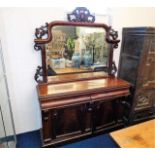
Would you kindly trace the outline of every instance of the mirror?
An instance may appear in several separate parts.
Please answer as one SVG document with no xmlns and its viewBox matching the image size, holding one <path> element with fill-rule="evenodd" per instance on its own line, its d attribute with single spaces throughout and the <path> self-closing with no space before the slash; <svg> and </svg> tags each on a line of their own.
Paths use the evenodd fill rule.
<svg viewBox="0 0 155 155">
<path fill-rule="evenodd" d="M 80 73 L 101 71 L 107 72 L 106 74 L 114 76 L 117 70 L 115 64 L 113 60 L 113 50 L 118 47 L 119 40 L 117 40 L 119 34 L 111 28 L 113 27 L 107 25 L 103 23 L 95 23 L 95 16 L 89 12 L 88 8 L 82 7 L 78 7 L 72 12 L 67 15 L 68 21 L 55 21 L 47 23 L 43 26 L 36 28 L 35 34 L 36 38 L 34 41 L 35 42 L 34 47 L 37 51 L 41 50 L 42 60 L 42 65 L 37 67 L 36 73 L 34 77 L 38 83 L 50 82 L 47 80 L 53 76 L 63 74 L 69 74 Z"/>
<path fill-rule="evenodd" d="M 74 26 L 69 26 L 64 25 L 60 26 L 55 26 L 51 29 L 52 39 L 50 42 L 45 45 L 46 53 L 46 63 L 47 75 L 50 76 L 61 74 L 72 73 L 89 72 L 98 70 L 107 71 L 108 62 L 108 58 L 109 54 L 110 44 L 106 42 L 106 36 L 105 38 L 106 32 L 104 31 L 106 30 L 101 27 L 96 27 Z"/>
</svg>

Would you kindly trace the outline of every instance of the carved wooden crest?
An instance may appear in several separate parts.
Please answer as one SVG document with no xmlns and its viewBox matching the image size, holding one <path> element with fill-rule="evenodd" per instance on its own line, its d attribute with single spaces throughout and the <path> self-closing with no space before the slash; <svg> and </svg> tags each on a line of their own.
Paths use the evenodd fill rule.
<svg viewBox="0 0 155 155">
<path fill-rule="evenodd" d="M 91 14 L 90 13 L 88 9 L 84 7 L 77 7 L 71 14 L 67 14 L 67 16 L 69 21 L 78 22 L 87 22 L 94 23 L 95 21 L 95 16 Z"/>
</svg>

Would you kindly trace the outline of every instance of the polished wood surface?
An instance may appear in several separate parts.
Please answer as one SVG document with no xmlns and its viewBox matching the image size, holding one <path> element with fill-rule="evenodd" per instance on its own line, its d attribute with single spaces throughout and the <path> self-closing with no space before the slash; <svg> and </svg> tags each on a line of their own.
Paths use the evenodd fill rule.
<svg viewBox="0 0 155 155">
<path fill-rule="evenodd" d="M 125 129 L 120 130 L 110 133 L 110 134 L 112 137 L 120 147 L 125 148 L 155 148 L 155 119 L 142 123 L 129 127 Z"/>
<path fill-rule="evenodd" d="M 105 92 L 109 91 L 122 89 L 124 88 L 128 89 L 130 86 L 131 85 L 127 82 L 123 80 L 116 78 L 101 78 L 103 79 L 98 79 L 83 81 L 79 81 L 66 83 L 56 84 L 42 84 L 37 86 L 38 90 L 39 98 L 48 98 L 46 97 L 53 98 L 59 98 L 60 100 L 60 97 L 68 96 L 68 97 L 72 95 L 81 95 L 88 94 L 96 92 Z"/>
<path fill-rule="evenodd" d="M 67 74 L 52 76 L 48 76 L 48 83 L 53 83 L 51 84 L 58 83 L 62 83 L 76 81 L 83 80 L 94 79 L 105 78 L 110 76 L 105 72 L 101 71 L 103 72 L 99 71 L 101 72 L 94 72 L 75 74 Z"/>
<path fill-rule="evenodd" d="M 90 96 L 83 96 L 72 98 L 74 97 L 65 99 L 59 99 L 51 101 L 47 101 L 42 103 L 41 106 L 42 109 L 56 108 L 67 107 L 73 105 L 77 105 L 88 102 L 93 101 L 98 101 L 102 100 L 106 101 L 110 99 L 114 99 L 119 97 L 126 96 L 130 94 L 128 90 L 120 90 L 122 91 L 118 91 L 106 93 L 95 94 Z"/>
</svg>

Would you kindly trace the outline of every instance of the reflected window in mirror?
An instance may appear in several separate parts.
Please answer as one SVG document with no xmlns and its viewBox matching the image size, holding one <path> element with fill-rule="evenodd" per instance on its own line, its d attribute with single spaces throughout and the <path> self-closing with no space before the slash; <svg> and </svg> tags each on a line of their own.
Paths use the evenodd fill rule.
<svg viewBox="0 0 155 155">
<path fill-rule="evenodd" d="M 86 72 L 97 71 L 102 70 L 106 71 L 108 65 L 109 55 L 110 44 L 106 42 L 105 37 L 106 39 L 106 34 L 105 29 L 96 27 L 74 26 L 67 26 L 63 25 L 65 26 L 54 26 L 51 31 L 52 35 L 52 41 L 47 44 L 46 45 L 46 65 L 48 76 L 52 76 L 52 75 L 69 73 Z"/>
</svg>

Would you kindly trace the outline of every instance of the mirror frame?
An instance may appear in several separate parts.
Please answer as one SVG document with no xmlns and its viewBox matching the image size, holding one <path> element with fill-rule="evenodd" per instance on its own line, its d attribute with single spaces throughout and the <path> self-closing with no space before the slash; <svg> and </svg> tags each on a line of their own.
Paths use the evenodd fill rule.
<svg viewBox="0 0 155 155">
<path fill-rule="evenodd" d="M 120 41 L 120 40 L 116 39 L 118 38 L 118 34 L 117 31 L 114 31 L 111 26 L 109 26 L 103 23 L 94 23 L 95 21 L 95 16 L 90 14 L 89 10 L 87 8 L 83 7 L 77 7 L 71 14 L 67 14 L 68 21 L 53 21 L 49 23 L 46 23 L 45 26 L 41 26 L 40 28 L 36 28 L 35 34 L 36 38 L 34 41 L 35 42 L 34 47 L 35 50 L 37 51 L 41 51 L 42 59 L 42 66 L 38 66 L 34 77 L 37 83 L 46 83 L 48 82 L 46 64 L 46 50 L 45 45 L 51 41 L 52 41 L 52 33 L 51 31 L 54 26 L 75 26 L 90 27 L 103 28 L 105 31 L 106 32 L 105 39 L 107 42 L 107 43 L 111 44 L 110 49 L 108 64 L 108 74 L 114 76 L 117 70 L 116 66 L 113 60 L 113 54 L 114 48 L 117 48 Z M 41 81 L 40 79 L 41 75 L 43 77 Z M 69 73 L 72 74 L 74 73 Z"/>
</svg>

